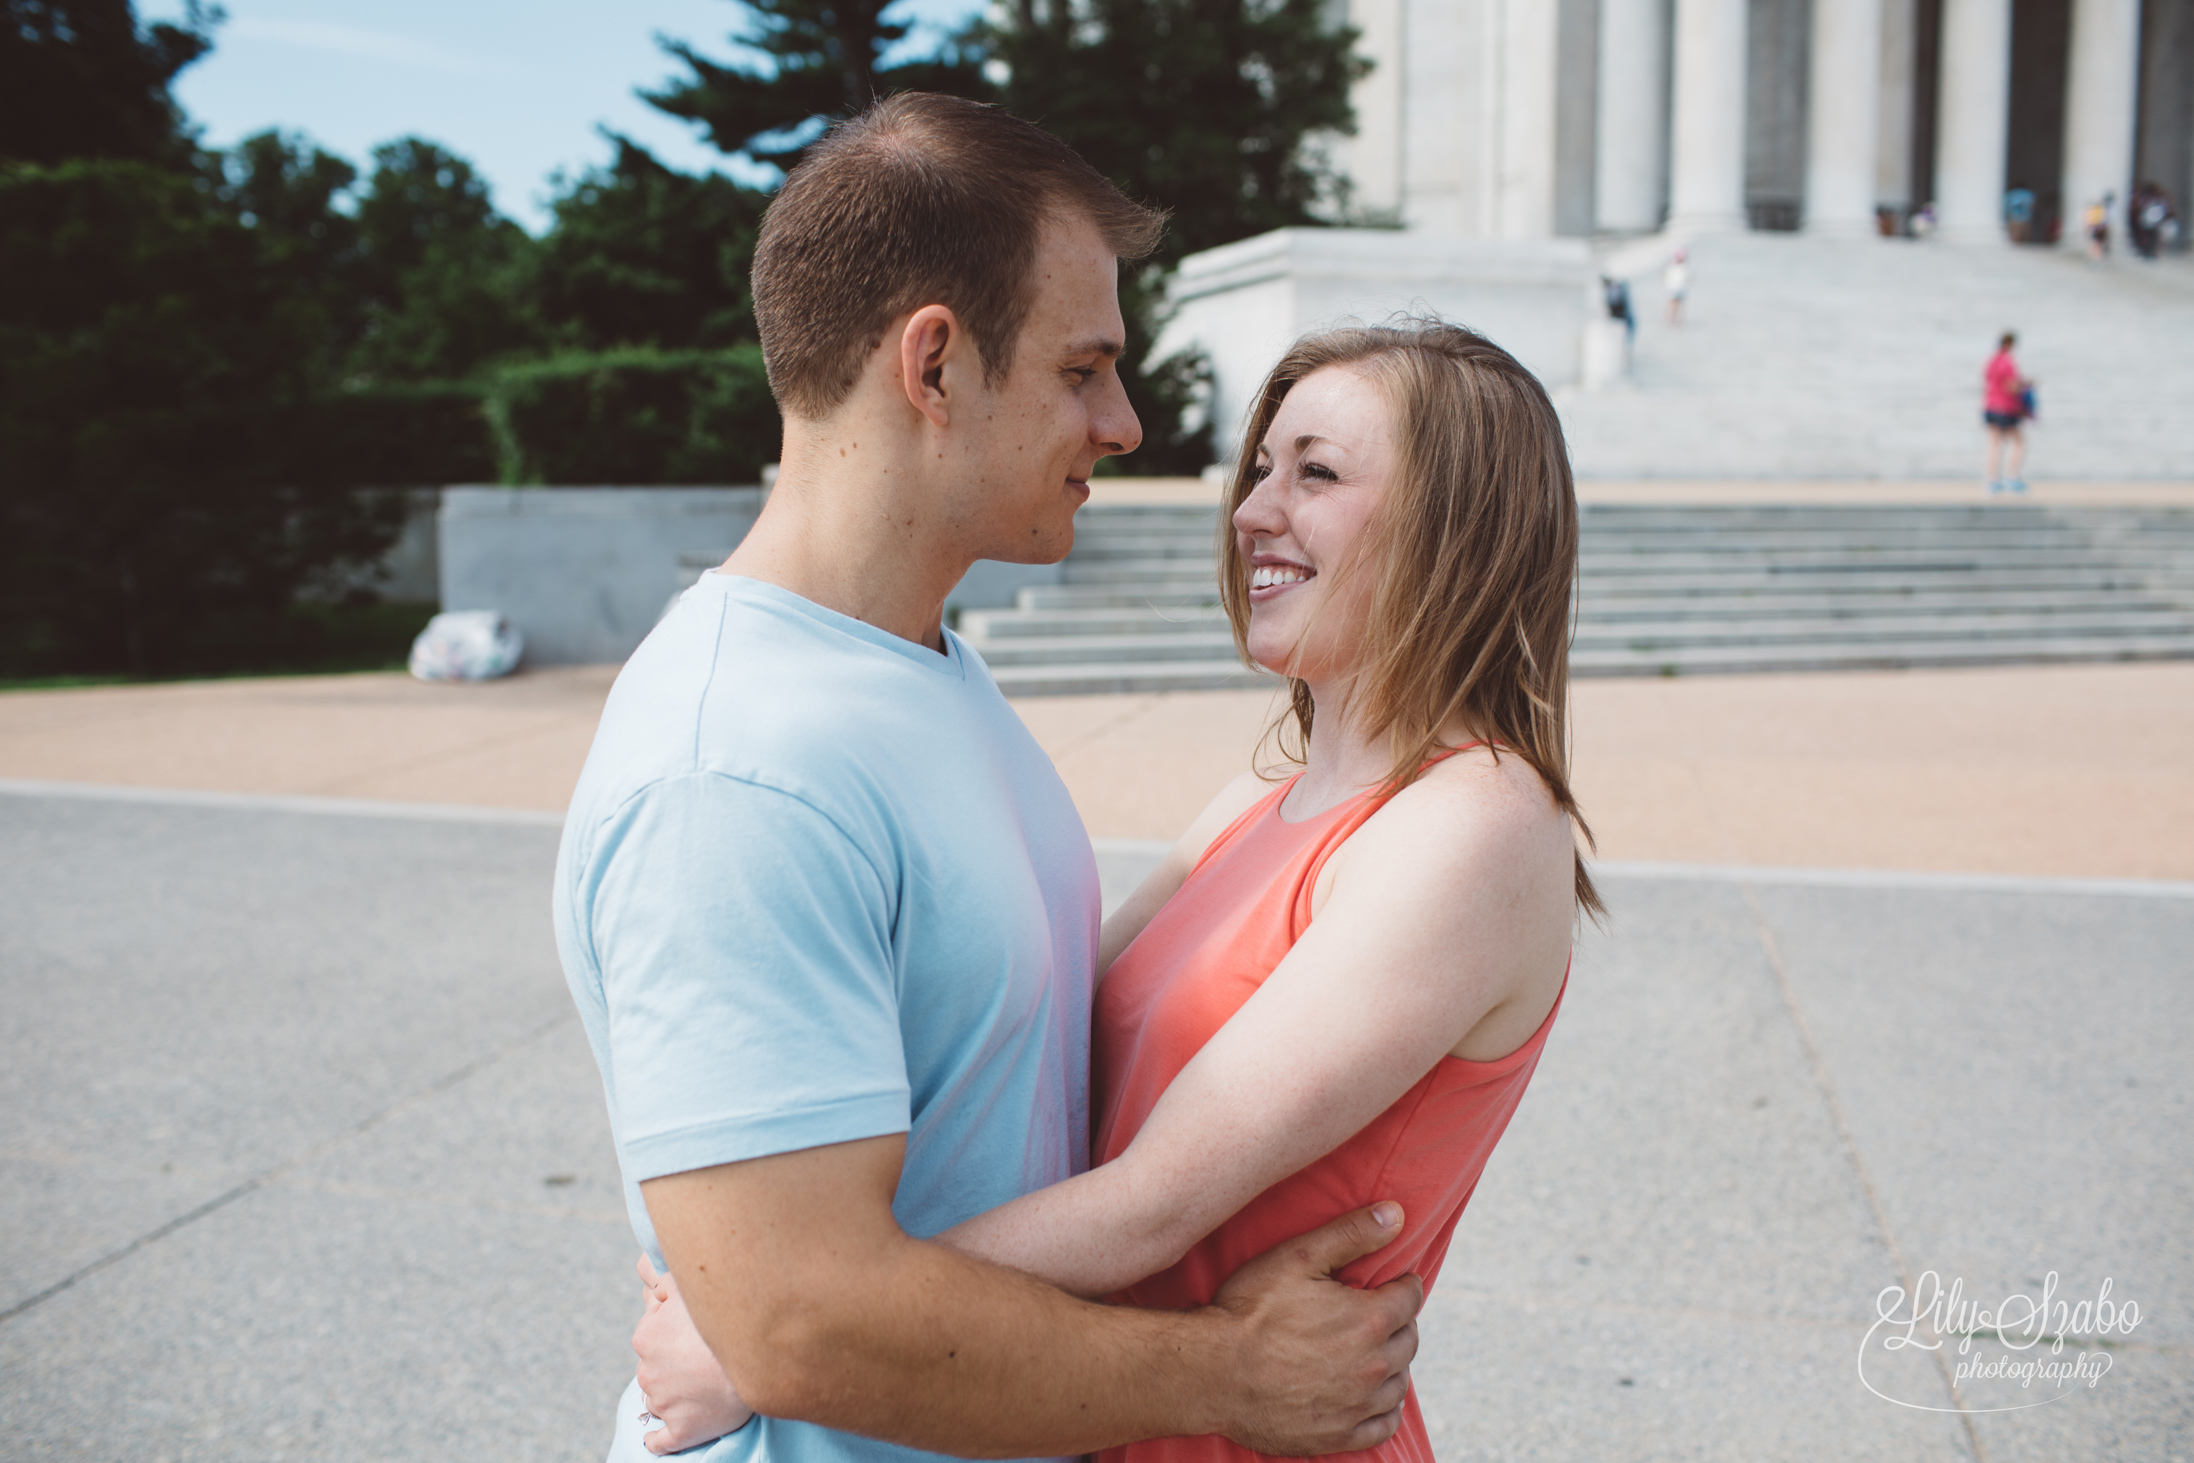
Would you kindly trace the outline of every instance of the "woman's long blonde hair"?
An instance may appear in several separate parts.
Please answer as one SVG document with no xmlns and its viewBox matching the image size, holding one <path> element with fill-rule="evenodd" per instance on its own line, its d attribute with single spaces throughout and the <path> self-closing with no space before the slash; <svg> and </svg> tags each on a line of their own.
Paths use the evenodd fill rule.
<svg viewBox="0 0 2194 1463">
<path fill-rule="evenodd" d="M 1305 337 L 1272 369 L 1253 407 L 1219 525 L 1220 589 L 1239 653 L 1248 661 L 1249 569 L 1230 519 L 1257 483 L 1256 452 L 1289 389 L 1317 370 L 1346 366 L 1379 388 L 1391 413 L 1397 453 L 1385 496 L 1340 575 L 1371 575 L 1364 661 L 1344 690 L 1351 719 L 1393 748 L 1388 793 L 1413 783 L 1456 724 L 1530 764 L 1589 847 L 1593 841 L 1570 790 L 1567 730 L 1568 662 L 1578 547 L 1578 508 L 1558 416 L 1540 383 L 1515 359 L 1478 333 L 1430 318 L 1387 326 L 1338 329 Z M 1291 706 L 1274 727 L 1283 756 L 1299 762 L 1307 750 L 1315 708 L 1307 682 L 1290 676 Z M 1579 853 L 1574 877 L 1578 905 L 1596 916 L 1605 910 Z"/>
</svg>

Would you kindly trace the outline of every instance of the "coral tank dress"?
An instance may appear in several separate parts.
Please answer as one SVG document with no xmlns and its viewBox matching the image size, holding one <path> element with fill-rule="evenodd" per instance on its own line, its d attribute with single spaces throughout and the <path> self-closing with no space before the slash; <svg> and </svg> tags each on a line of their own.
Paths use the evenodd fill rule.
<svg viewBox="0 0 2194 1463">
<path fill-rule="evenodd" d="M 1093 1159 L 1107 1163 L 1126 1149 L 1171 1081 L 1272 972 L 1310 923 L 1312 890 L 1327 859 L 1383 802 L 1371 792 L 1298 823 L 1283 822 L 1279 811 L 1292 779 L 1243 815 L 1213 842 L 1174 897 L 1117 959 L 1098 990 L 1094 1014 L 1093 1069 L 1098 1127 Z M 1560 995 L 1537 1031 L 1510 1055 L 1485 1063 L 1445 1057 L 1393 1105 L 1338 1148 L 1259 1195 L 1190 1250 L 1179 1263 L 1115 1297 L 1142 1307 L 1178 1309 L 1206 1305 L 1236 1268 L 1280 1243 L 1357 1208 L 1388 1198 L 1404 1205 L 1402 1238 L 1338 1272 L 1348 1283 L 1371 1288 L 1413 1271 L 1431 1288 L 1459 1217 L 1530 1079 L 1560 1003 Z M 1149 1440 L 1100 1453 L 1103 1463 L 1239 1463 L 1262 1456 L 1217 1435 Z M 1394 1463 L 1431 1463 L 1433 1455 L 1413 1388 L 1398 1433 L 1375 1449 L 1335 1457 Z"/>
</svg>

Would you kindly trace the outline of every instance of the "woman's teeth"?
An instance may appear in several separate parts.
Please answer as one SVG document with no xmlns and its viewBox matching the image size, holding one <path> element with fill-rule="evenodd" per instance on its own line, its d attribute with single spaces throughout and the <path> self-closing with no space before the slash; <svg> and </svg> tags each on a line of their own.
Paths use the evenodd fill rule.
<svg viewBox="0 0 2194 1463">
<path fill-rule="evenodd" d="M 1312 571 L 1293 566 L 1275 565 L 1266 565 L 1253 568 L 1250 588 L 1254 590 L 1290 585 L 1306 581 L 1312 576 Z"/>
</svg>

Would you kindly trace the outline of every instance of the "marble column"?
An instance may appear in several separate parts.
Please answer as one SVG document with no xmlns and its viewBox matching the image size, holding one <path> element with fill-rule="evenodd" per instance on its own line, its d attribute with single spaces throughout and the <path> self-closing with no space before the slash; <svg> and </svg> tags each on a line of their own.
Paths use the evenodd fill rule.
<svg viewBox="0 0 2194 1463">
<path fill-rule="evenodd" d="M 1337 147 L 1352 185 L 1350 204 L 1353 213 L 1400 221 L 1403 197 L 1403 149 L 1405 81 L 1405 20 L 1403 0 L 1351 0 L 1348 19 L 1361 33 L 1355 51 L 1372 62 L 1371 72 L 1352 86 L 1350 96 L 1357 123 L 1355 135 L 1340 140 Z"/>
<path fill-rule="evenodd" d="M 1876 202 L 1894 207 L 1900 219 L 1920 201 L 1912 197 L 1917 35 L 1916 0 L 1882 0 L 1876 187 Z"/>
<path fill-rule="evenodd" d="M 1878 233 L 1875 215 L 1881 55 L 1882 0 L 1814 0 L 1810 41 L 1807 142 L 1803 224 L 1808 233 L 1842 236 L 1870 236 Z"/>
<path fill-rule="evenodd" d="M 2002 216 L 2007 144 L 2012 0 L 1944 0 L 1942 9 L 1935 182 L 1938 236 L 1950 242 L 2007 243 Z"/>
<path fill-rule="evenodd" d="M 2140 39 L 2140 0 L 2074 0 L 2067 77 L 2061 206 L 2064 225 L 2060 243 L 2072 249 L 2085 246 L 2081 221 L 2087 206 L 2107 193 L 2115 194 L 2111 214 L 2114 247 L 2125 247 L 2124 226 L 2134 158 Z"/>
<path fill-rule="evenodd" d="M 1671 230 L 1691 233 L 1745 228 L 1744 198 L 1748 0 L 1676 0 L 1670 162 Z"/>
<path fill-rule="evenodd" d="M 1555 234 L 1557 107 L 1560 6 L 1550 0 L 1485 0 L 1497 40 L 1498 67 L 1493 101 L 1499 115 L 1492 236 L 1510 239 L 1548 238 Z"/>
<path fill-rule="evenodd" d="M 1668 100 L 1668 0 L 1602 0 L 1599 19 L 1598 98 L 1595 155 L 1595 222 L 1603 230 L 1646 233 L 1660 226 L 1667 197 Z"/>
</svg>

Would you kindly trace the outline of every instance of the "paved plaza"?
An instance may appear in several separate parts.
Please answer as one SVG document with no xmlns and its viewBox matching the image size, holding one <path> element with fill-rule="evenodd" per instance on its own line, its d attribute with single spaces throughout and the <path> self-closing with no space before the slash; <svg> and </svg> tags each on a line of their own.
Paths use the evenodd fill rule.
<svg viewBox="0 0 2194 1463">
<path fill-rule="evenodd" d="M 2194 1190 L 2193 969 L 2194 665 L 1595 683 L 1578 687 L 1578 781 L 1603 837 L 1609 928 L 1588 929 L 1536 1082 L 1465 1215 L 1426 1320 L 1417 1381 L 1444 1459 L 2194 1459 Z M 609 674 L 577 669 L 463 689 L 368 676 L 0 695 L 0 1012 L 0 1415 L 10 1459 L 588 1459 L 601 1455 L 639 1301 L 597 1079 L 555 963 L 546 914 L 557 817 Z M 1020 707 L 1076 791 L 1114 895 L 1254 745 L 1270 708 L 1258 692 L 1042 699 Z M 1952 1378 L 1958 1358 L 1865 1349 L 1879 1291 L 1932 1271 L 1983 1298 L 2112 1287 L 2142 1311 L 2097 1382 L 2046 1399 Z"/>
</svg>

